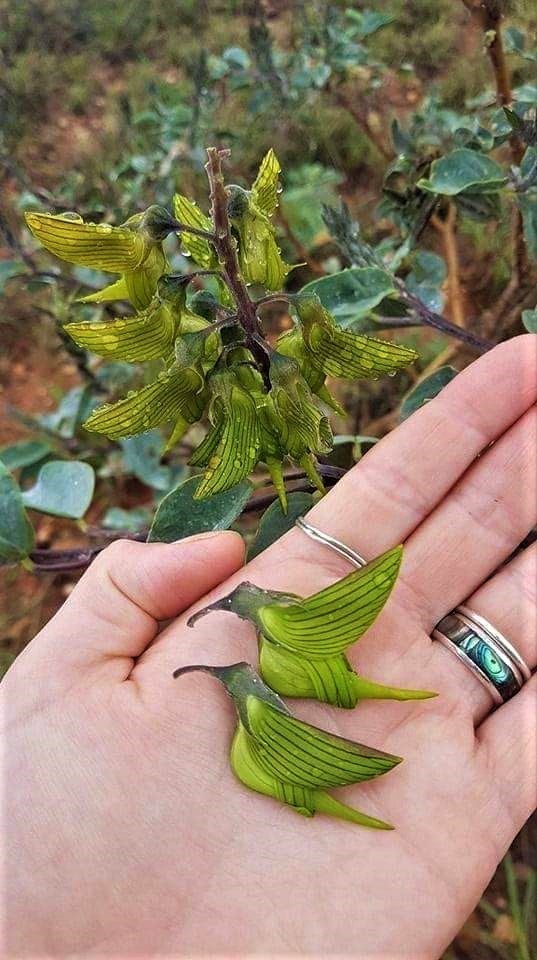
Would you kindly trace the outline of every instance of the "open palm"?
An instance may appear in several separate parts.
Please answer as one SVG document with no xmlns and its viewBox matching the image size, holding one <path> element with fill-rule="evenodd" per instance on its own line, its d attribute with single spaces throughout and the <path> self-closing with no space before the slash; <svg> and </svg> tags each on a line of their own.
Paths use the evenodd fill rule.
<svg viewBox="0 0 537 960">
<path fill-rule="evenodd" d="M 349 651 L 352 664 L 365 676 L 385 683 L 438 690 L 438 698 L 417 703 L 366 702 L 349 712 L 306 701 L 291 704 L 295 714 L 321 727 L 404 757 L 406 761 L 380 780 L 336 792 L 340 798 L 397 827 L 387 834 L 319 816 L 308 821 L 275 801 L 248 791 L 234 780 L 227 761 L 235 711 L 219 685 L 205 674 L 190 674 L 174 682 L 172 669 L 187 663 L 223 664 L 257 658 L 253 628 L 234 617 L 218 612 L 187 628 L 188 614 L 209 601 L 200 595 L 228 576 L 211 600 L 246 578 L 261 586 L 309 595 L 350 571 L 348 563 L 295 529 L 242 570 L 240 539 L 231 533 L 174 545 L 115 544 L 98 559 L 64 607 L 17 661 L 4 682 L 6 821 L 8 826 L 6 910 L 8 950 L 17 953 L 95 955 L 220 953 L 438 957 L 470 913 L 498 862 L 535 803 L 535 679 L 509 703 L 492 713 L 490 695 L 452 654 L 429 637 L 436 621 L 463 600 L 509 636 L 533 669 L 537 663 L 535 643 L 536 552 L 530 547 L 502 566 L 535 523 L 536 343 L 529 335 L 503 344 L 468 368 L 434 400 L 377 445 L 309 514 L 312 523 L 371 558 L 399 542 L 406 544 L 402 574 L 375 627 Z M 156 637 L 157 623 L 185 610 Z"/>
</svg>

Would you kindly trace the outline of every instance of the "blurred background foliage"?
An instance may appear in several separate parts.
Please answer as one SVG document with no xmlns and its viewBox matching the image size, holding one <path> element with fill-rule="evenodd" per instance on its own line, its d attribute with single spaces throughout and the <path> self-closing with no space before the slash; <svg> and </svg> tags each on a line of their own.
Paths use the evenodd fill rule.
<svg viewBox="0 0 537 960">
<path fill-rule="evenodd" d="M 50 459 L 86 461 L 96 472 L 95 496 L 85 517 L 76 522 L 32 511 L 37 551 L 93 550 L 119 531 L 135 536 L 150 525 L 157 503 L 188 474 L 188 446 L 181 445 L 163 459 L 160 431 L 112 444 L 82 431 L 80 424 L 95 404 L 152 378 L 154 370 L 98 360 L 75 347 L 61 331 L 67 320 L 110 315 L 107 309 L 75 304 L 75 297 L 105 281 L 95 271 L 66 267 L 39 250 L 22 226 L 22 210 L 76 210 L 86 219 L 116 223 L 158 201 L 168 206 L 175 190 L 206 203 L 205 146 L 230 146 L 229 182 L 251 183 L 262 155 L 273 146 L 282 164 L 284 190 L 276 223 L 285 259 L 303 264 L 288 279 L 292 290 L 357 261 L 345 240 L 344 217 L 323 219 L 323 204 L 336 210 L 342 198 L 360 229 L 359 238 L 382 264 L 387 260 L 414 296 L 470 333 L 495 341 L 536 327 L 537 201 L 531 179 L 537 141 L 530 120 L 537 101 L 537 10 L 532 0 L 390 0 L 384 3 L 305 0 L 133 0 L 112 4 L 104 0 L 0 0 L 0 297 L 0 458 L 25 489 Z M 338 386 L 349 416 L 334 419 L 336 446 L 327 466 L 346 468 L 476 356 L 476 350 L 429 327 L 399 327 L 396 338 L 418 348 L 421 359 L 416 368 L 391 380 Z M 535 957 L 536 876 L 534 823 L 520 835 L 480 905 L 446 955 L 446 960 Z M 18 568 L 3 568 L 0 657 L 5 668 L 69 593 L 78 574 L 59 565 L 36 576 Z M 457 148 L 472 149 L 501 165 L 509 189 L 470 191 L 430 203 L 415 185 L 436 175 L 430 164 Z M 283 306 L 266 311 L 269 337 L 290 325 Z M 256 527 L 255 510 L 241 518 L 241 529 L 251 541 Z M 189 266 L 172 242 L 169 253 L 175 270 Z M 497 31 L 501 34 L 502 62 L 498 61 Z M 384 330 L 398 320 L 385 315 Z M 511 120 L 500 108 L 512 105 Z"/>
</svg>

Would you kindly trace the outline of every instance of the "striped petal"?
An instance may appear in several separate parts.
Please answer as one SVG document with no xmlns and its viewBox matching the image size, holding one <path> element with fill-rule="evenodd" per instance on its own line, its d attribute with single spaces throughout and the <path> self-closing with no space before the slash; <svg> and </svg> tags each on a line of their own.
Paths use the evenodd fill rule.
<svg viewBox="0 0 537 960">
<path fill-rule="evenodd" d="M 416 360 L 417 354 L 413 349 L 391 342 L 353 333 L 336 327 L 328 332 L 322 327 L 314 325 L 306 341 L 311 353 L 311 360 L 328 375 L 345 379 L 375 378 L 381 375 L 393 373 L 407 366 Z"/>
<path fill-rule="evenodd" d="M 77 298 L 77 302 L 86 303 L 99 303 L 120 300 L 129 300 L 129 291 L 124 277 L 121 277 L 119 280 L 92 294 Z"/>
<path fill-rule="evenodd" d="M 169 264 L 160 246 L 155 243 L 150 250 L 141 268 L 125 274 L 125 281 L 128 292 L 128 298 L 137 310 L 142 310 L 148 307 L 157 289 L 157 281 L 169 270 Z"/>
<path fill-rule="evenodd" d="M 174 212 L 176 219 L 184 224 L 209 232 L 213 229 L 211 221 L 199 208 L 195 203 L 183 195 L 175 194 L 173 201 Z M 215 265 L 216 257 L 213 248 L 209 242 L 198 236 L 182 232 L 180 236 L 181 248 L 185 254 L 192 257 L 203 268 L 208 269 Z"/>
<path fill-rule="evenodd" d="M 307 788 L 331 788 L 366 781 L 386 773 L 401 761 L 399 757 L 375 750 L 359 743 L 329 733 L 280 711 L 267 702 L 250 695 L 246 704 L 249 731 L 256 742 L 257 755 L 263 768 L 278 780 Z"/>
<path fill-rule="evenodd" d="M 340 327 L 315 294 L 298 294 L 294 300 L 310 362 L 326 374 L 346 379 L 375 378 L 381 375 L 393 373 L 416 360 L 417 354 L 413 349 L 391 342 L 353 333 Z"/>
<path fill-rule="evenodd" d="M 363 567 L 311 597 L 296 604 L 269 604 L 258 611 L 263 634 L 276 643 L 311 659 L 322 659 L 340 654 L 352 643 L 362 636 L 375 620 L 386 602 L 395 583 L 402 559 L 402 547 L 398 546 Z"/>
<path fill-rule="evenodd" d="M 102 434 L 112 439 L 118 439 L 136 435 L 182 416 L 190 422 L 194 422 L 201 415 L 203 408 L 201 393 L 203 382 L 201 377 L 191 368 L 181 369 L 173 368 L 152 383 L 127 395 L 124 399 L 112 404 L 106 404 L 96 409 L 84 424 L 84 429 Z"/>
<path fill-rule="evenodd" d="M 264 215 L 269 217 L 273 215 L 278 205 L 279 183 L 279 174 L 281 170 L 279 162 L 273 149 L 271 147 L 261 162 L 256 178 L 252 187 L 252 200 L 255 205 Z"/>
<path fill-rule="evenodd" d="M 141 362 L 166 356 L 172 348 L 175 336 L 176 322 L 169 308 L 164 304 L 154 304 L 148 310 L 131 317 L 122 317 L 106 322 L 84 322 L 67 324 L 63 329 L 80 346 L 91 351 L 100 356 L 135 362 Z"/>
<path fill-rule="evenodd" d="M 210 428 L 205 437 L 189 459 L 189 465 L 199 467 L 206 467 L 215 453 L 221 441 L 223 430 L 223 425 L 221 424 Z"/>
<path fill-rule="evenodd" d="M 198 500 L 205 499 L 217 493 L 229 489 L 248 475 L 256 464 L 258 459 L 260 444 L 255 404 L 250 396 L 239 387 L 232 387 L 228 398 L 225 402 L 220 420 L 223 425 L 221 437 L 193 499 Z"/>
<path fill-rule="evenodd" d="M 129 229 L 103 224 L 84 223 L 79 216 L 75 219 L 70 216 L 30 212 L 25 214 L 26 221 L 30 230 L 45 248 L 64 261 L 112 273 L 122 273 L 136 268 L 144 258 L 146 245 L 142 237 Z"/>
</svg>

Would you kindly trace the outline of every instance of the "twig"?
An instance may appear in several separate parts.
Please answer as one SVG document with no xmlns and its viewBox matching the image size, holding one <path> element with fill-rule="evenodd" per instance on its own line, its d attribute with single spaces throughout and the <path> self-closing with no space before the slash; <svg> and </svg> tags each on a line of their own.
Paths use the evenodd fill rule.
<svg viewBox="0 0 537 960">
<path fill-rule="evenodd" d="M 434 328 L 447 335 L 452 336 L 465 343 L 483 352 L 493 348 L 496 344 L 492 341 L 481 338 L 451 322 L 441 315 L 431 310 L 416 296 L 408 290 L 403 280 L 394 277 L 394 282 L 398 289 L 400 297 L 418 317 L 421 323 Z"/>
<path fill-rule="evenodd" d="M 346 110 L 353 118 L 358 126 L 384 159 L 388 161 L 392 159 L 391 153 L 380 136 L 372 127 L 367 116 L 367 112 L 361 109 L 354 103 L 350 103 L 344 92 L 340 88 L 333 91 L 336 104 Z"/>
<path fill-rule="evenodd" d="M 210 242 L 216 242 L 216 235 L 212 232 L 190 226 L 179 221 L 174 220 L 173 225 L 173 229 L 179 232 L 187 233 L 204 238 Z"/>
<path fill-rule="evenodd" d="M 146 529 L 134 534 L 126 531 L 100 531 L 102 535 L 106 538 L 106 542 L 90 548 L 62 550 L 48 549 L 38 549 L 31 552 L 30 557 L 33 567 L 33 572 L 39 573 L 62 572 L 66 573 L 84 569 L 112 542 L 119 539 L 127 539 L 139 542 L 145 542 L 149 531 Z M 264 509 L 272 504 L 277 498 L 275 492 L 264 494 L 254 493 L 243 509 L 243 513 L 249 513 Z M 335 484 L 346 471 L 329 465 L 318 464 L 318 469 L 328 486 Z M 309 482 L 305 482 L 293 488 L 293 492 L 310 492 L 313 488 Z M 305 478 L 305 474 L 300 472 L 284 477 L 287 482 L 299 481 Z M 99 529 L 91 531 L 95 535 L 99 534 Z"/>
<path fill-rule="evenodd" d="M 460 268 L 456 234 L 456 221 L 457 213 L 455 205 L 449 201 L 445 220 L 438 215 L 434 215 L 431 219 L 431 223 L 440 235 L 442 240 L 447 267 L 448 280 L 449 302 L 452 318 L 457 325 L 462 328 L 466 326 L 463 302 L 463 295 L 460 280 Z"/>
<path fill-rule="evenodd" d="M 255 301 L 255 306 L 256 310 L 261 306 L 267 305 L 273 303 L 280 302 L 284 302 L 289 304 L 290 300 L 290 296 L 283 293 L 279 294 L 270 294 L 263 297 Z"/>
</svg>

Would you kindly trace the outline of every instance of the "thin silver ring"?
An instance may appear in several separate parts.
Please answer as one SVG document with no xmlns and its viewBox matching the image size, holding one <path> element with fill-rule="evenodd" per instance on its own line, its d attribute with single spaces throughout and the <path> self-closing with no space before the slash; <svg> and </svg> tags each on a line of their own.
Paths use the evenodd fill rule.
<svg viewBox="0 0 537 960">
<path fill-rule="evenodd" d="M 440 620 L 433 631 L 432 637 L 440 642 L 456 656 L 474 675 L 487 690 L 496 705 L 500 705 L 514 696 L 531 677 L 531 672 L 525 661 L 508 639 L 484 617 L 464 605 L 460 605 Z M 312 539 L 324 545 L 345 558 L 356 568 L 363 568 L 368 562 L 353 549 L 315 527 L 300 516 L 295 522 L 296 526 Z"/>
<path fill-rule="evenodd" d="M 325 545 L 347 559 L 353 565 L 357 568 L 364 567 L 368 562 L 354 550 L 305 521 L 304 517 L 301 516 L 296 519 L 295 524 L 300 529 L 308 536 L 312 539 Z"/>
</svg>

